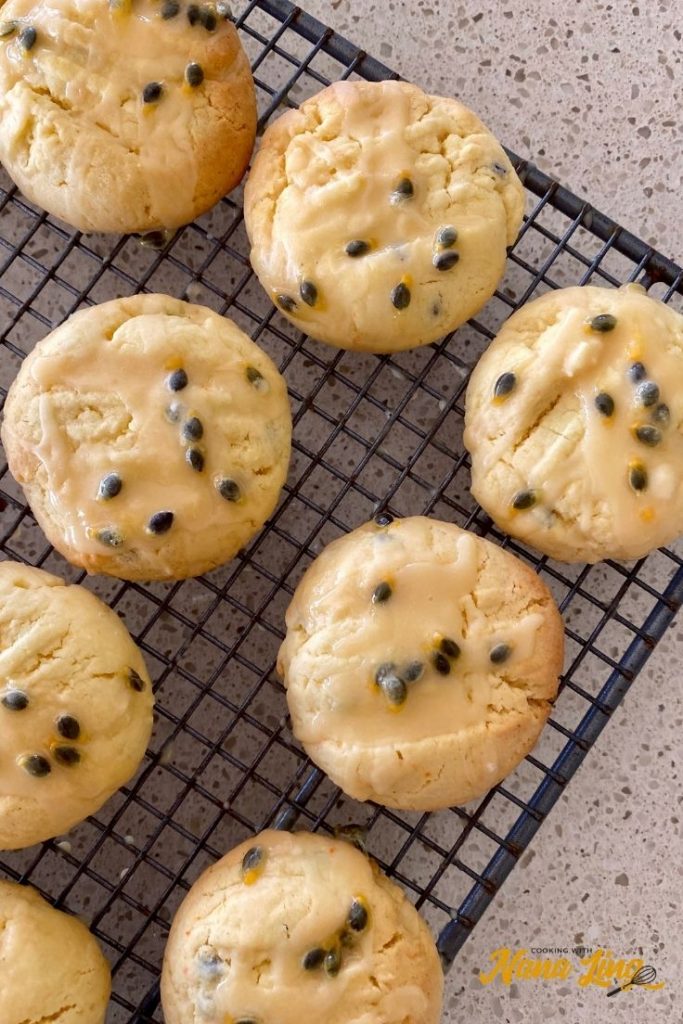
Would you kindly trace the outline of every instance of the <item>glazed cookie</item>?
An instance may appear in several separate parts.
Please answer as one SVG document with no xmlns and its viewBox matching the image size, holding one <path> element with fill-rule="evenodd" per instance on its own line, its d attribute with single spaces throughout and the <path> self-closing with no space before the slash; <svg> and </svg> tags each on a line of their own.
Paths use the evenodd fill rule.
<svg viewBox="0 0 683 1024">
<path fill-rule="evenodd" d="M 64 581 L 46 572 L 12 562 L 1 562 L 0 567 L 0 849 L 19 849 L 63 833 L 96 811 L 137 771 L 151 734 L 153 700 L 150 680 L 141 654 L 118 615 L 82 586 L 65 586 Z"/>
<path fill-rule="evenodd" d="M 194 5 L 176 0 L 14 0 L 8 0 L 0 9 L 0 160 L 27 198 L 83 231 L 132 232 L 177 228 L 209 209 L 241 180 L 252 150 L 256 126 L 256 103 L 250 67 L 233 24 L 227 20 L 227 3 Z"/>
<path fill-rule="evenodd" d="M 503 530 L 562 562 L 592 562 L 607 558 L 634 559 L 683 534 L 683 316 L 646 294 L 639 285 L 629 285 L 616 291 L 587 286 L 553 291 L 524 306 L 508 320 L 475 369 L 467 391 L 465 443 L 472 456 L 472 493 Z"/>
<path fill-rule="evenodd" d="M 439 958 L 428 928 L 400 889 L 386 878 L 367 857 L 348 843 L 310 834 L 266 831 L 237 847 L 201 875 L 174 918 L 165 954 L 161 987 L 165 1024 L 185 1024 L 189 1021 L 217 1024 L 299 1024 L 303 1020 L 332 1023 L 439 1024 L 443 981 Z"/>
<path fill-rule="evenodd" d="M 302 330 L 321 341 L 347 349 L 390 352 L 430 343 L 463 323 L 487 302 L 503 275 L 507 247 L 514 242 L 522 220 L 525 193 L 502 147 L 472 112 L 454 99 L 429 96 L 408 82 L 337 82 L 275 121 L 265 133 L 245 189 L 245 220 L 252 246 L 251 262 L 262 284 L 285 315 Z"/>
<path fill-rule="evenodd" d="M 109 967 L 95 939 L 79 920 L 51 907 L 36 891 L 28 887 L 0 880 L 0 1002 L 2 1024 L 46 1024 L 51 1021 L 60 1024 L 103 1024 L 111 988 Z"/>
<path fill-rule="evenodd" d="M 274 508 L 287 473 L 290 449 L 291 419 L 285 383 L 269 358 L 230 321 L 205 308 L 158 295 L 137 295 L 78 312 L 44 340 L 25 361 L 7 399 L 2 435 L 11 472 L 24 488 L 34 514 L 51 543 L 76 566 L 126 579 L 177 579 L 201 574 L 229 560 L 260 528 Z"/>
<path fill-rule="evenodd" d="M 404 809 L 434 810 L 466 802 L 485 793 L 512 770 L 536 742 L 556 693 L 563 655 L 563 624 L 548 589 L 520 560 L 487 541 L 447 523 L 420 517 L 396 520 L 383 513 L 373 521 L 330 544 L 311 565 L 296 590 L 286 615 L 287 633 L 279 653 L 278 670 L 284 679 L 294 732 L 312 759 L 350 796 Z"/>
</svg>

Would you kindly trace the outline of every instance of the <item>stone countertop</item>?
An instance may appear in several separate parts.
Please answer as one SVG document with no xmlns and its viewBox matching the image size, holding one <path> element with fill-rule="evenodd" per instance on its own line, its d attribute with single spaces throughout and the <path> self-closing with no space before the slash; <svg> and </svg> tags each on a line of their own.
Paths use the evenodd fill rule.
<svg viewBox="0 0 683 1024">
<path fill-rule="evenodd" d="M 531 1023 L 553 1020 L 582 1024 L 611 1017 L 627 1024 L 674 1022 L 682 968 L 679 897 L 682 886 L 681 789 L 677 771 L 683 710 L 677 667 L 683 662 L 683 631 L 675 623 L 455 963 L 447 982 L 444 1021 Z M 427 90 L 455 95 L 474 109 L 501 140 L 669 256 L 682 262 L 681 197 L 683 181 L 681 96 L 683 92 L 680 7 L 676 0 L 575 0 L 570 4 L 526 0 L 450 2 L 446 0 L 306 0 L 306 9 Z M 661 991 L 632 991 L 605 1002 L 604 989 L 579 987 L 575 981 L 492 983 L 483 988 L 477 976 L 495 948 L 564 947 L 582 943 L 611 950 L 619 956 L 644 955 L 667 984 Z"/>
</svg>

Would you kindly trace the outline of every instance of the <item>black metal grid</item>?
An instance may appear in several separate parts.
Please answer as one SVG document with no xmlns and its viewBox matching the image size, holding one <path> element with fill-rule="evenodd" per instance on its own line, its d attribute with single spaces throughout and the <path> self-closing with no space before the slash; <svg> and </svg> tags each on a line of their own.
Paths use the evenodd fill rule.
<svg viewBox="0 0 683 1024">
<path fill-rule="evenodd" d="M 155 252 L 128 238 L 83 237 L 32 206 L 0 175 L 0 388 L 3 398 L 22 358 L 37 340 L 79 306 L 138 291 L 164 291 L 204 303 L 233 318 L 274 357 L 288 380 L 294 415 L 294 453 L 289 479 L 277 512 L 259 536 L 229 565 L 197 580 L 145 586 L 79 574 L 47 546 L 4 462 L 1 467 L 0 542 L 4 555 L 44 567 L 94 589 L 123 617 L 147 657 L 157 693 L 157 726 L 144 764 L 135 781 L 64 840 L 0 857 L 5 876 L 30 882 L 59 905 L 85 916 L 113 964 L 114 984 L 111 1022 L 160 1022 L 157 981 L 165 936 L 174 910 L 199 872 L 233 844 L 268 825 L 328 830 L 352 821 L 366 824 L 370 851 L 416 902 L 435 929 L 445 963 L 451 962 L 670 623 L 683 597 L 682 548 L 664 549 L 635 564 L 563 567 L 501 535 L 468 495 L 468 460 L 462 445 L 463 398 L 469 372 L 503 320 L 519 305 L 548 288 L 591 281 L 611 287 L 635 279 L 681 309 L 683 271 L 532 166 L 511 154 L 534 203 L 509 258 L 505 281 L 480 316 L 438 345 L 390 357 L 346 354 L 310 342 L 281 317 L 258 287 L 249 267 L 239 191 Z M 490 536 L 531 563 L 551 587 L 566 618 L 568 652 L 561 693 L 539 745 L 520 768 L 481 801 L 437 815 L 403 813 L 347 800 L 309 763 L 289 731 L 283 692 L 273 673 L 285 608 L 301 573 L 325 543 L 369 518 L 380 505 L 397 515 L 429 513 Z M 254 67 L 263 124 L 283 106 L 292 105 L 337 78 L 397 78 L 391 71 L 284 0 L 256 0 L 236 5 L 236 20 Z"/>
</svg>

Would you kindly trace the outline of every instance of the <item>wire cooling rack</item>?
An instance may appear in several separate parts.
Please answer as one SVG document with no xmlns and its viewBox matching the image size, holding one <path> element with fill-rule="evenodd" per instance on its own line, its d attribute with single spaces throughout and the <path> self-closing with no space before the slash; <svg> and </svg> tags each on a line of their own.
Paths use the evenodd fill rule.
<svg viewBox="0 0 683 1024">
<path fill-rule="evenodd" d="M 208 305 L 236 320 L 277 362 L 288 380 L 295 424 L 292 467 L 278 510 L 258 537 L 229 565 L 197 580 L 145 586 L 102 578 L 85 578 L 48 548 L 3 460 L 1 470 L 0 541 L 4 557 L 26 560 L 90 587 L 119 612 L 145 653 L 155 684 L 158 717 L 150 749 L 136 780 L 66 838 L 0 857 L 2 874 L 31 883 L 57 904 L 86 918 L 112 962 L 114 985 L 110 1024 L 159 1022 L 158 977 L 169 922 L 191 883 L 208 864 L 257 830 L 272 825 L 330 831 L 349 822 L 365 825 L 369 850 L 418 905 L 435 930 L 444 962 L 449 965 L 608 720 L 675 614 L 683 597 L 683 547 L 661 550 L 634 564 L 568 567 L 539 556 L 500 534 L 469 496 L 469 463 L 462 444 L 463 398 L 469 372 L 501 323 L 516 307 L 551 287 L 591 282 L 609 286 L 638 279 L 655 294 L 681 308 L 683 271 L 531 165 L 510 154 L 529 193 L 529 214 L 511 253 L 502 287 L 477 318 L 440 344 L 390 357 L 343 353 L 307 340 L 279 315 L 256 283 L 249 266 L 239 190 L 155 251 L 130 238 L 81 236 L 37 210 L 0 176 L 0 382 L 3 398 L 23 357 L 38 339 L 80 306 L 140 291 L 162 291 Z M 284 694 L 273 672 L 285 608 L 303 571 L 326 543 L 369 518 L 380 506 L 399 516 L 426 512 L 491 537 L 530 562 L 550 586 L 566 618 L 567 656 L 560 697 L 538 746 L 516 771 L 479 802 L 436 815 L 404 813 L 347 800 L 306 758 L 289 731 Z M 235 4 L 235 17 L 255 72 L 262 125 L 334 79 L 398 77 L 358 48 L 284 0 Z"/>
</svg>

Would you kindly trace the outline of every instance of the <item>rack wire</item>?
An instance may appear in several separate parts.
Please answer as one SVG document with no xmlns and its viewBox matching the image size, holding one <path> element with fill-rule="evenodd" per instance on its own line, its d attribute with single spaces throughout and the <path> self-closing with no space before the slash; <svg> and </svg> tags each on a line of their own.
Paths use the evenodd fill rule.
<svg viewBox="0 0 683 1024">
<path fill-rule="evenodd" d="M 92 588 L 119 613 L 144 651 L 155 685 L 158 718 L 149 751 L 136 780 L 68 836 L 25 851 L 0 855 L 0 871 L 9 878 L 30 882 L 59 906 L 84 916 L 112 962 L 114 987 L 110 1024 L 159 1024 L 158 977 L 169 921 L 196 876 L 227 849 L 265 826 L 300 827 L 329 832 L 352 822 L 365 826 L 369 850 L 429 919 L 448 967 L 622 699 L 683 601 L 683 547 L 673 545 L 633 564 L 568 567 L 538 555 L 500 533 L 469 496 L 469 462 L 462 444 L 463 399 L 469 372 L 503 320 L 518 306 L 551 287 L 590 282 L 612 287 L 633 279 L 681 309 L 683 270 L 524 160 L 510 153 L 533 204 L 509 257 L 504 283 L 479 316 L 440 343 L 390 357 L 350 354 L 324 348 L 298 332 L 274 309 L 251 275 L 239 190 L 155 251 L 133 238 L 82 236 L 37 209 L 0 175 L 0 391 L 4 397 L 22 359 L 37 340 L 79 307 L 137 291 L 162 291 L 210 306 L 234 319 L 274 358 L 287 378 L 294 414 L 293 462 L 279 507 L 260 535 L 230 564 L 196 580 L 145 586 L 81 574 L 48 547 L 3 460 L 0 470 L 0 543 L 3 557 L 26 560 Z M 507 547 L 531 564 L 550 586 L 566 618 L 567 656 L 559 698 L 539 744 L 521 767 L 480 801 L 436 815 L 399 812 L 346 799 L 306 758 L 290 731 L 283 691 L 273 672 L 286 606 L 303 571 L 327 542 L 365 521 L 380 507 L 399 515 L 424 513 L 456 522 Z M 336 79 L 380 80 L 399 76 L 285 0 L 254 0 L 235 5 L 235 19 L 254 68 L 262 128 L 270 118 Z"/>
</svg>

